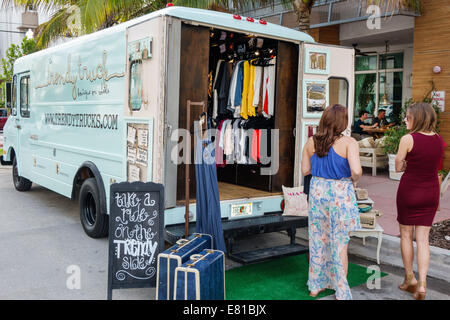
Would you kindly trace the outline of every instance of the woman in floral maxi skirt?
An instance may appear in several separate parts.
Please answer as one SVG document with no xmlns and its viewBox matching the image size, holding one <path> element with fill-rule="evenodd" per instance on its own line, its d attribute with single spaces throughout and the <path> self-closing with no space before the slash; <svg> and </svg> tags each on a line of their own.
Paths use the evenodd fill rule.
<svg viewBox="0 0 450 320">
<path fill-rule="evenodd" d="M 311 296 L 315 297 L 322 291 L 328 288 L 335 290 L 337 299 L 347 300 L 353 298 L 347 281 L 348 262 L 347 249 L 350 231 L 360 228 L 359 213 L 356 200 L 354 185 L 362 175 L 362 170 L 359 158 L 359 146 L 354 138 L 343 136 L 348 123 L 348 117 L 347 108 L 339 105 L 332 105 L 325 110 L 320 121 L 318 132 L 308 140 L 304 148 L 302 158 L 302 175 L 312 174 L 309 195 L 309 248 L 310 252 L 308 285 Z"/>
</svg>

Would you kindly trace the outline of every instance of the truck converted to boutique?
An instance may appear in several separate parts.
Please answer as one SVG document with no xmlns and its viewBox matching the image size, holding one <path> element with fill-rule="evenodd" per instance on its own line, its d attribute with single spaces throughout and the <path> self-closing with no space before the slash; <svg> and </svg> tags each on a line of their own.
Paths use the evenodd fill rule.
<svg viewBox="0 0 450 320">
<path fill-rule="evenodd" d="M 229 151 L 230 146 L 224 137 L 221 145 L 229 159 L 217 166 L 218 185 L 222 220 L 233 220 L 262 216 L 279 211 L 283 199 L 282 186 L 292 187 L 302 185 L 300 166 L 302 146 L 318 125 L 323 107 L 338 103 L 349 107 L 349 115 L 353 114 L 353 73 L 354 49 L 318 44 L 307 34 L 260 20 L 213 11 L 179 7 L 169 7 L 118 25 L 18 59 L 14 66 L 12 113 L 4 129 L 5 136 L 3 161 L 13 163 L 13 179 L 16 190 L 26 191 L 36 183 L 70 198 L 79 199 L 81 223 L 90 237 L 104 237 L 107 232 L 110 185 L 117 182 L 136 181 L 162 183 L 165 188 L 165 224 L 166 228 L 185 223 L 185 194 L 189 195 L 190 221 L 195 221 L 195 167 L 172 161 L 181 143 L 176 129 L 192 130 L 193 123 L 205 112 L 215 129 L 234 128 L 231 132 L 256 132 L 260 129 L 268 129 L 270 140 L 246 134 L 249 141 L 269 141 L 271 163 L 261 163 L 263 146 L 254 147 L 244 144 Z M 233 91 L 240 101 L 232 101 L 233 112 L 221 94 L 243 79 L 233 73 L 238 61 L 247 61 L 244 71 L 252 70 L 251 82 L 244 93 Z M 221 88 L 223 78 L 228 78 L 231 84 Z"/>
</svg>

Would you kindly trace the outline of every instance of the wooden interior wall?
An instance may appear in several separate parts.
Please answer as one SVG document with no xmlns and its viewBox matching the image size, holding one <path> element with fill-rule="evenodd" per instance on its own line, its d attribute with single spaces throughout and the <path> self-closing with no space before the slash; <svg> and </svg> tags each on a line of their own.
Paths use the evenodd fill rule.
<svg viewBox="0 0 450 320">
<path fill-rule="evenodd" d="M 295 143 L 294 130 L 296 123 L 297 93 L 298 71 L 298 46 L 294 44 L 280 41 L 278 46 L 276 79 L 275 116 L 275 128 L 279 130 L 279 166 L 278 173 L 273 177 L 272 184 L 272 192 L 280 191 L 283 185 L 289 187 L 293 187 L 293 182 L 295 155 Z"/>
<path fill-rule="evenodd" d="M 414 37 L 413 70 L 413 78 L 412 95 L 414 100 L 421 100 L 431 90 L 431 81 L 433 81 L 435 86 L 435 91 L 445 91 L 445 112 L 441 114 L 440 125 L 440 132 L 448 146 L 445 153 L 444 167 L 450 170 L 450 57 L 450 0 L 423 0 L 423 11 L 421 16 L 415 18 Z M 434 74 L 432 70 L 434 66 L 440 66 L 442 70 L 441 74 Z"/>
<path fill-rule="evenodd" d="M 202 27 L 190 26 L 182 23 L 181 34 L 180 80 L 179 121 L 179 128 L 186 128 L 187 114 L 186 110 L 187 106 L 187 101 L 198 102 L 204 101 L 206 106 L 208 99 L 208 85 L 209 53 L 209 40 L 210 36 L 209 29 Z M 183 164 L 178 166 L 177 179 L 177 200 L 185 199 L 185 165 Z M 196 191 L 195 176 L 195 168 L 193 164 L 190 165 L 190 198 L 195 198 Z M 191 123 L 197 119 L 201 111 L 194 107 L 191 111 Z M 192 156 L 191 163 L 193 163 L 193 147 L 194 141 L 191 133 L 191 152 Z"/>
</svg>

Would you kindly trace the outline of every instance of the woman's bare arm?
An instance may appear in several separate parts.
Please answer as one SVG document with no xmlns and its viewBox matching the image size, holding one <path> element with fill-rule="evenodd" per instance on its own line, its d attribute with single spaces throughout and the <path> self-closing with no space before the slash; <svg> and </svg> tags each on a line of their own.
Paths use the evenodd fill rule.
<svg viewBox="0 0 450 320">
<path fill-rule="evenodd" d="M 314 153 L 314 144 L 313 139 L 314 138 L 310 137 L 304 147 L 302 152 L 301 169 L 302 175 L 305 176 L 311 174 L 311 158 Z"/>
<path fill-rule="evenodd" d="M 362 169 L 360 161 L 359 148 L 359 146 L 357 142 L 354 138 L 348 138 L 349 141 L 347 147 L 347 157 L 349 164 L 351 172 L 351 177 L 354 182 L 358 182 L 362 175 Z"/>
<path fill-rule="evenodd" d="M 395 160 L 395 166 L 396 172 L 402 172 L 406 170 L 406 159 L 405 161 L 408 152 L 411 151 L 413 144 L 413 139 L 411 135 L 407 134 L 401 138 L 398 151 Z"/>
</svg>

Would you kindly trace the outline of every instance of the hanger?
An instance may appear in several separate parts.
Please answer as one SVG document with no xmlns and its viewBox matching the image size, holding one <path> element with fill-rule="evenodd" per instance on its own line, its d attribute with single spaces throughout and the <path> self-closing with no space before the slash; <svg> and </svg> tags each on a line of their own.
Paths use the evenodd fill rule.
<svg viewBox="0 0 450 320">
<path fill-rule="evenodd" d="M 263 67 L 275 65 L 276 64 L 272 64 L 269 62 L 273 59 L 272 58 L 268 58 L 263 57 L 255 59 L 250 63 L 255 66 L 261 66 Z"/>
</svg>

